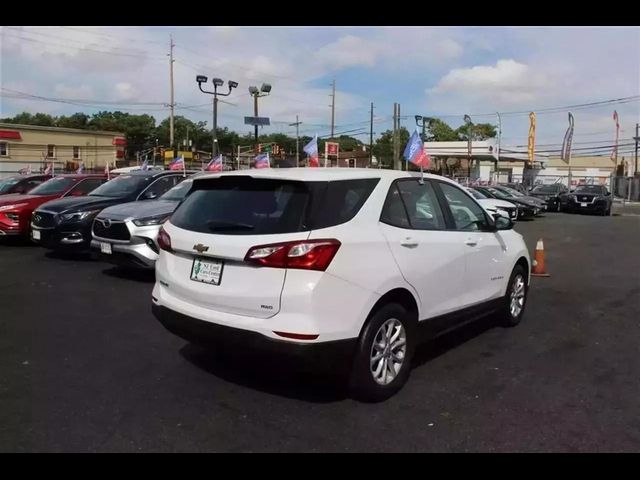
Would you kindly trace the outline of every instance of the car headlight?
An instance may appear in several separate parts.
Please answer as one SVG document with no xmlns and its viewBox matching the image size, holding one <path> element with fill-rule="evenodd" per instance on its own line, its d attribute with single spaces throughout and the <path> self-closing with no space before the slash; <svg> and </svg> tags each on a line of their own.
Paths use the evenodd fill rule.
<svg viewBox="0 0 640 480">
<path fill-rule="evenodd" d="M 101 209 L 93 210 L 66 214 L 62 214 L 61 217 L 62 221 L 78 221 L 97 214 Z"/>
<path fill-rule="evenodd" d="M 161 225 L 170 218 L 170 215 L 163 214 L 163 215 L 142 218 L 133 220 L 133 223 L 137 226 L 146 226 Z"/>
<path fill-rule="evenodd" d="M 20 208 L 28 205 L 28 203 L 20 203 L 18 204 L 13 204 L 0 207 L 0 211 L 4 211 L 9 210 Z"/>
</svg>

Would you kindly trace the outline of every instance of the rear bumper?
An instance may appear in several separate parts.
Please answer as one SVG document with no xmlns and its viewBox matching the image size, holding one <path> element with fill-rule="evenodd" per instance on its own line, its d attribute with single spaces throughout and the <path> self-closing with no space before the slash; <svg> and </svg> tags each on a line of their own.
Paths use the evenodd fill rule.
<svg viewBox="0 0 640 480">
<path fill-rule="evenodd" d="M 152 313 L 168 331 L 190 342 L 206 347 L 219 347 L 230 348 L 237 352 L 250 352 L 271 354 L 294 358 L 303 363 L 311 365 L 349 368 L 357 343 L 357 338 L 323 342 L 298 342 L 273 339 L 259 333 L 218 324 L 197 319 L 177 312 L 163 306 L 152 303 Z"/>
</svg>

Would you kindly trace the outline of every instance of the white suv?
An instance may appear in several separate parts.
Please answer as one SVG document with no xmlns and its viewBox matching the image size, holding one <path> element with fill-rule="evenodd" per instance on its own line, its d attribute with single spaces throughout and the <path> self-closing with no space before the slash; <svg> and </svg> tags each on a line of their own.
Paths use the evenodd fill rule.
<svg viewBox="0 0 640 480">
<path fill-rule="evenodd" d="M 351 393 L 362 400 L 380 401 L 396 393 L 408 379 L 414 348 L 421 339 L 438 335 L 489 312 L 497 312 L 505 326 L 520 323 L 525 307 L 529 282 L 530 260 L 522 235 L 512 230 L 512 222 L 503 216 L 492 217 L 457 184 L 443 177 L 404 172 L 369 169 L 323 169 L 295 168 L 242 171 L 207 175 L 194 179 L 192 190 L 157 236 L 161 252 L 156 265 L 156 283 L 152 292 L 153 313 L 168 330 L 189 341 L 204 345 L 231 345 L 259 349 L 321 360 L 331 359 L 349 368 Z"/>
</svg>

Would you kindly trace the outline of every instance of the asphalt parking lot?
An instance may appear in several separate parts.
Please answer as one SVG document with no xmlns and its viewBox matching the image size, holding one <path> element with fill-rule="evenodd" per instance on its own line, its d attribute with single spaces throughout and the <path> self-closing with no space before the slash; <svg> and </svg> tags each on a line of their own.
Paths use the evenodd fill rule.
<svg viewBox="0 0 640 480">
<path fill-rule="evenodd" d="M 534 278 L 523 324 L 513 329 L 496 328 L 486 319 L 419 349 L 410 381 L 397 396 L 381 404 L 361 404 L 346 397 L 338 383 L 266 359 L 249 357 L 234 362 L 188 344 L 165 331 L 149 312 L 153 275 L 132 274 L 96 260 L 57 257 L 30 245 L 0 245 L 0 451 L 92 452 L 135 451 L 442 451 L 637 451 L 640 447 L 640 217 L 547 214 L 545 218 L 516 224 L 516 230 L 523 234 L 532 253 L 538 238 L 544 238 L 549 278 Z"/>
</svg>

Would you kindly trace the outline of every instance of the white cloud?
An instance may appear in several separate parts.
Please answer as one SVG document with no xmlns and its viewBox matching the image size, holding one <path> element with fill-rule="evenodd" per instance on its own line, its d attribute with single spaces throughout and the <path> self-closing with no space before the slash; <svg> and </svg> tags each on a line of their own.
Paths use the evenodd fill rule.
<svg viewBox="0 0 640 480">
<path fill-rule="evenodd" d="M 121 100 L 128 100 L 135 99 L 139 96 L 138 89 L 130 83 L 126 82 L 119 82 L 114 85 L 115 95 L 116 99 Z"/>
<path fill-rule="evenodd" d="M 436 86 L 426 91 L 429 96 L 444 94 L 463 94 L 469 96 L 475 95 L 489 97 L 502 106 L 507 106 L 529 101 L 533 101 L 542 90 L 550 86 L 549 82 L 545 75 L 532 69 L 528 66 L 511 59 L 501 59 L 496 62 L 495 66 L 490 66 L 481 65 L 468 68 L 457 68 L 452 70 L 439 80 Z"/>
<path fill-rule="evenodd" d="M 89 85 L 70 86 L 63 83 L 60 83 L 55 86 L 54 91 L 56 95 L 64 98 L 77 99 L 90 99 L 94 98 L 94 93 L 93 88 Z"/>
<path fill-rule="evenodd" d="M 348 35 L 340 38 L 336 41 L 328 44 L 319 49 L 315 55 L 316 59 L 324 66 L 338 69 L 347 67 L 360 66 L 373 67 L 376 63 L 377 58 L 380 54 L 380 50 L 379 46 L 364 39 L 353 35 Z"/>
</svg>

